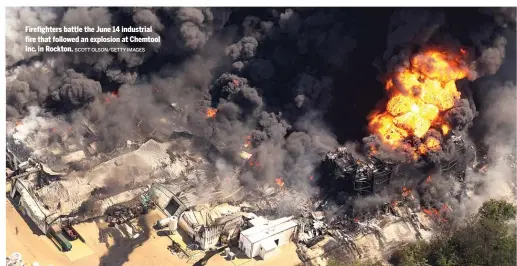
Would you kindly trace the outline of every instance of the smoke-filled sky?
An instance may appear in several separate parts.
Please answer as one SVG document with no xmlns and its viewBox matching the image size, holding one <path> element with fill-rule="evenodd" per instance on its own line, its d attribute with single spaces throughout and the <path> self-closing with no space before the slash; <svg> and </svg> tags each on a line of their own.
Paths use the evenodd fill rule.
<svg viewBox="0 0 517 266">
<path fill-rule="evenodd" d="M 463 96 L 445 116 L 454 128 L 472 134 L 475 142 L 489 146 L 504 143 L 503 138 L 515 139 L 515 40 L 516 8 L 184 8 L 7 8 L 6 56 L 7 68 L 7 120 L 25 125 L 16 136 L 22 139 L 30 135 L 45 145 L 52 144 L 63 129 L 79 137 L 86 134 L 85 123 L 95 128 L 98 149 L 107 153 L 137 137 L 166 137 L 177 131 L 186 131 L 208 138 L 213 145 L 220 148 L 226 159 L 235 164 L 245 142 L 250 141 L 249 151 L 261 167 L 243 174 L 241 183 L 252 186 L 281 177 L 291 184 L 300 184 L 307 181 L 324 153 L 346 143 L 369 144 L 380 141 L 367 130 L 368 115 L 386 98 L 385 82 L 395 71 L 408 64 L 411 57 L 423 50 L 434 47 L 449 50 L 465 49 L 469 56 L 465 63 L 470 72 L 460 88 Z M 145 43 L 145 53 L 25 53 L 25 26 L 46 26 L 153 26 L 154 33 L 143 33 L 142 37 L 160 35 L 161 43 Z M 127 47 L 127 44 L 104 44 L 80 43 L 72 46 L 105 47 Z M 126 33 L 84 33 L 89 36 L 122 36 Z M 215 117 L 206 119 L 206 112 L 209 107 L 218 109 Z M 387 152 L 385 156 L 398 158 L 398 154 Z"/>
</svg>

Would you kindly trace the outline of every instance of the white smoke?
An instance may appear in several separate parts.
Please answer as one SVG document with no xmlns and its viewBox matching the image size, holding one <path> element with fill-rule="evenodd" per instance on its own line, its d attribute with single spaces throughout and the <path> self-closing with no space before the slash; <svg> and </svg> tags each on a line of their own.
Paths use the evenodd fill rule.
<svg viewBox="0 0 517 266">
<path fill-rule="evenodd" d="M 18 143 L 23 143 L 30 148 L 36 151 L 45 149 L 48 143 L 50 137 L 50 133 L 58 127 L 60 123 L 57 119 L 43 116 L 41 108 L 36 106 L 29 106 L 29 114 L 21 120 L 17 121 L 17 125 L 6 132 Z"/>
</svg>

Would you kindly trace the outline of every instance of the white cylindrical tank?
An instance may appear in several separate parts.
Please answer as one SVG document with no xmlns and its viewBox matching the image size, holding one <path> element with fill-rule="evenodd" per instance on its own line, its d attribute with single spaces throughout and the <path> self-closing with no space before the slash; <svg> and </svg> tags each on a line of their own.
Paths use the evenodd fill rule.
<svg viewBox="0 0 517 266">
<path fill-rule="evenodd" d="M 158 221 L 157 224 L 159 228 L 164 228 L 169 225 L 169 224 L 171 217 L 166 217 L 168 218 L 164 218 Z"/>
<path fill-rule="evenodd" d="M 169 222 L 169 229 L 171 233 L 172 234 L 173 234 L 177 231 L 178 225 L 178 218 L 175 216 L 171 216 Z"/>
</svg>

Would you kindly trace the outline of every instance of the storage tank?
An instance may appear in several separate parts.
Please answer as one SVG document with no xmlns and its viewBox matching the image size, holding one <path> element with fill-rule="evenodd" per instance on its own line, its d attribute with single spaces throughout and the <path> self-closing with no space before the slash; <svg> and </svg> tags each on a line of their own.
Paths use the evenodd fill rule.
<svg viewBox="0 0 517 266">
<path fill-rule="evenodd" d="M 172 216 L 171 218 L 170 216 L 169 225 L 169 229 L 171 233 L 171 234 L 175 234 L 176 230 L 177 232 L 178 224 L 178 218 L 176 216 Z"/>
<path fill-rule="evenodd" d="M 168 218 L 164 218 L 157 221 L 156 225 L 157 229 L 161 229 L 166 227 L 167 225 L 168 227 L 169 222 L 171 217 L 166 217 Z"/>
</svg>

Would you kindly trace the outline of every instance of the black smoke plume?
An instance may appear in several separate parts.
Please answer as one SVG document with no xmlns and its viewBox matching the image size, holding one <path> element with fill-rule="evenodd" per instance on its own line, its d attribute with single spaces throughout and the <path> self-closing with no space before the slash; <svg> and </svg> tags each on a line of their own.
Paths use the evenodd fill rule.
<svg viewBox="0 0 517 266">
<path fill-rule="evenodd" d="M 28 117 L 32 123 L 25 123 L 27 132 L 46 139 L 50 124 L 66 125 L 72 135 L 95 140 L 99 151 L 110 152 L 131 140 L 153 137 L 166 140 L 178 132 L 188 132 L 206 139 L 219 150 L 228 164 L 242 164 L 239 154 L 249 136 L 251 144 L 247 150 L 262 167 L 245 170 L 238 181 L 250 189 L 279 177 L 283 178 L 287 186 L 312 192 L 310 178 L 327 151 L 336 149 L 338 142 L 363 146 L 377 145 L 383 159 L 400 161 L 408 157 L 406 151 L 383 149 L 378 137 L 366 132 L 366 118 L 377 102 L 385 97 L 383 86 L 386 77 L 400 66 L 408 63 L 409 58 L 426 47 L 466 48 L 471 55 L 470 74 L 465 90 L 481 86 L 477 83 L 484 76 L 497 75 L 501 65 L 512 59 L 505 55 L 513 47 L 508 37 L 515 33 L 515 8 L 476 9 L 308 8 L 87 8 L 21 8 L 7 9 L 6 63 L 7 77 L 7 118 L 10 123 Z M 92 43 L 71 44 L 75 47 L 144 47 L 146 52 L 54 53 L 25 53 L 25 26 L 60 26 L 152 26 L 154 33 L 69 33 L 60 35 L 88 37 L 160 36 L 161 43 L 136 44 Z M 466 132 L 471 128 L 478 111 L 474 104 L 478 89 L 471 98 L 466 94 L 445 116 L 457 132 Z M 442 151 L 430 155 L 430 161 L 440 161 L 448 152 Z M 218 109 L 214 118 L 206 117 L 207 108 Z M 429 132 L 426 137 L 437 137 L 435 132 Z M 431 197 L 441 197 L 442 193 L 437 193 Z M 504 85 L 515 90 L 515 85 Z M 406 140 L 415 143 L 423 140 Z"/>
</svg>

